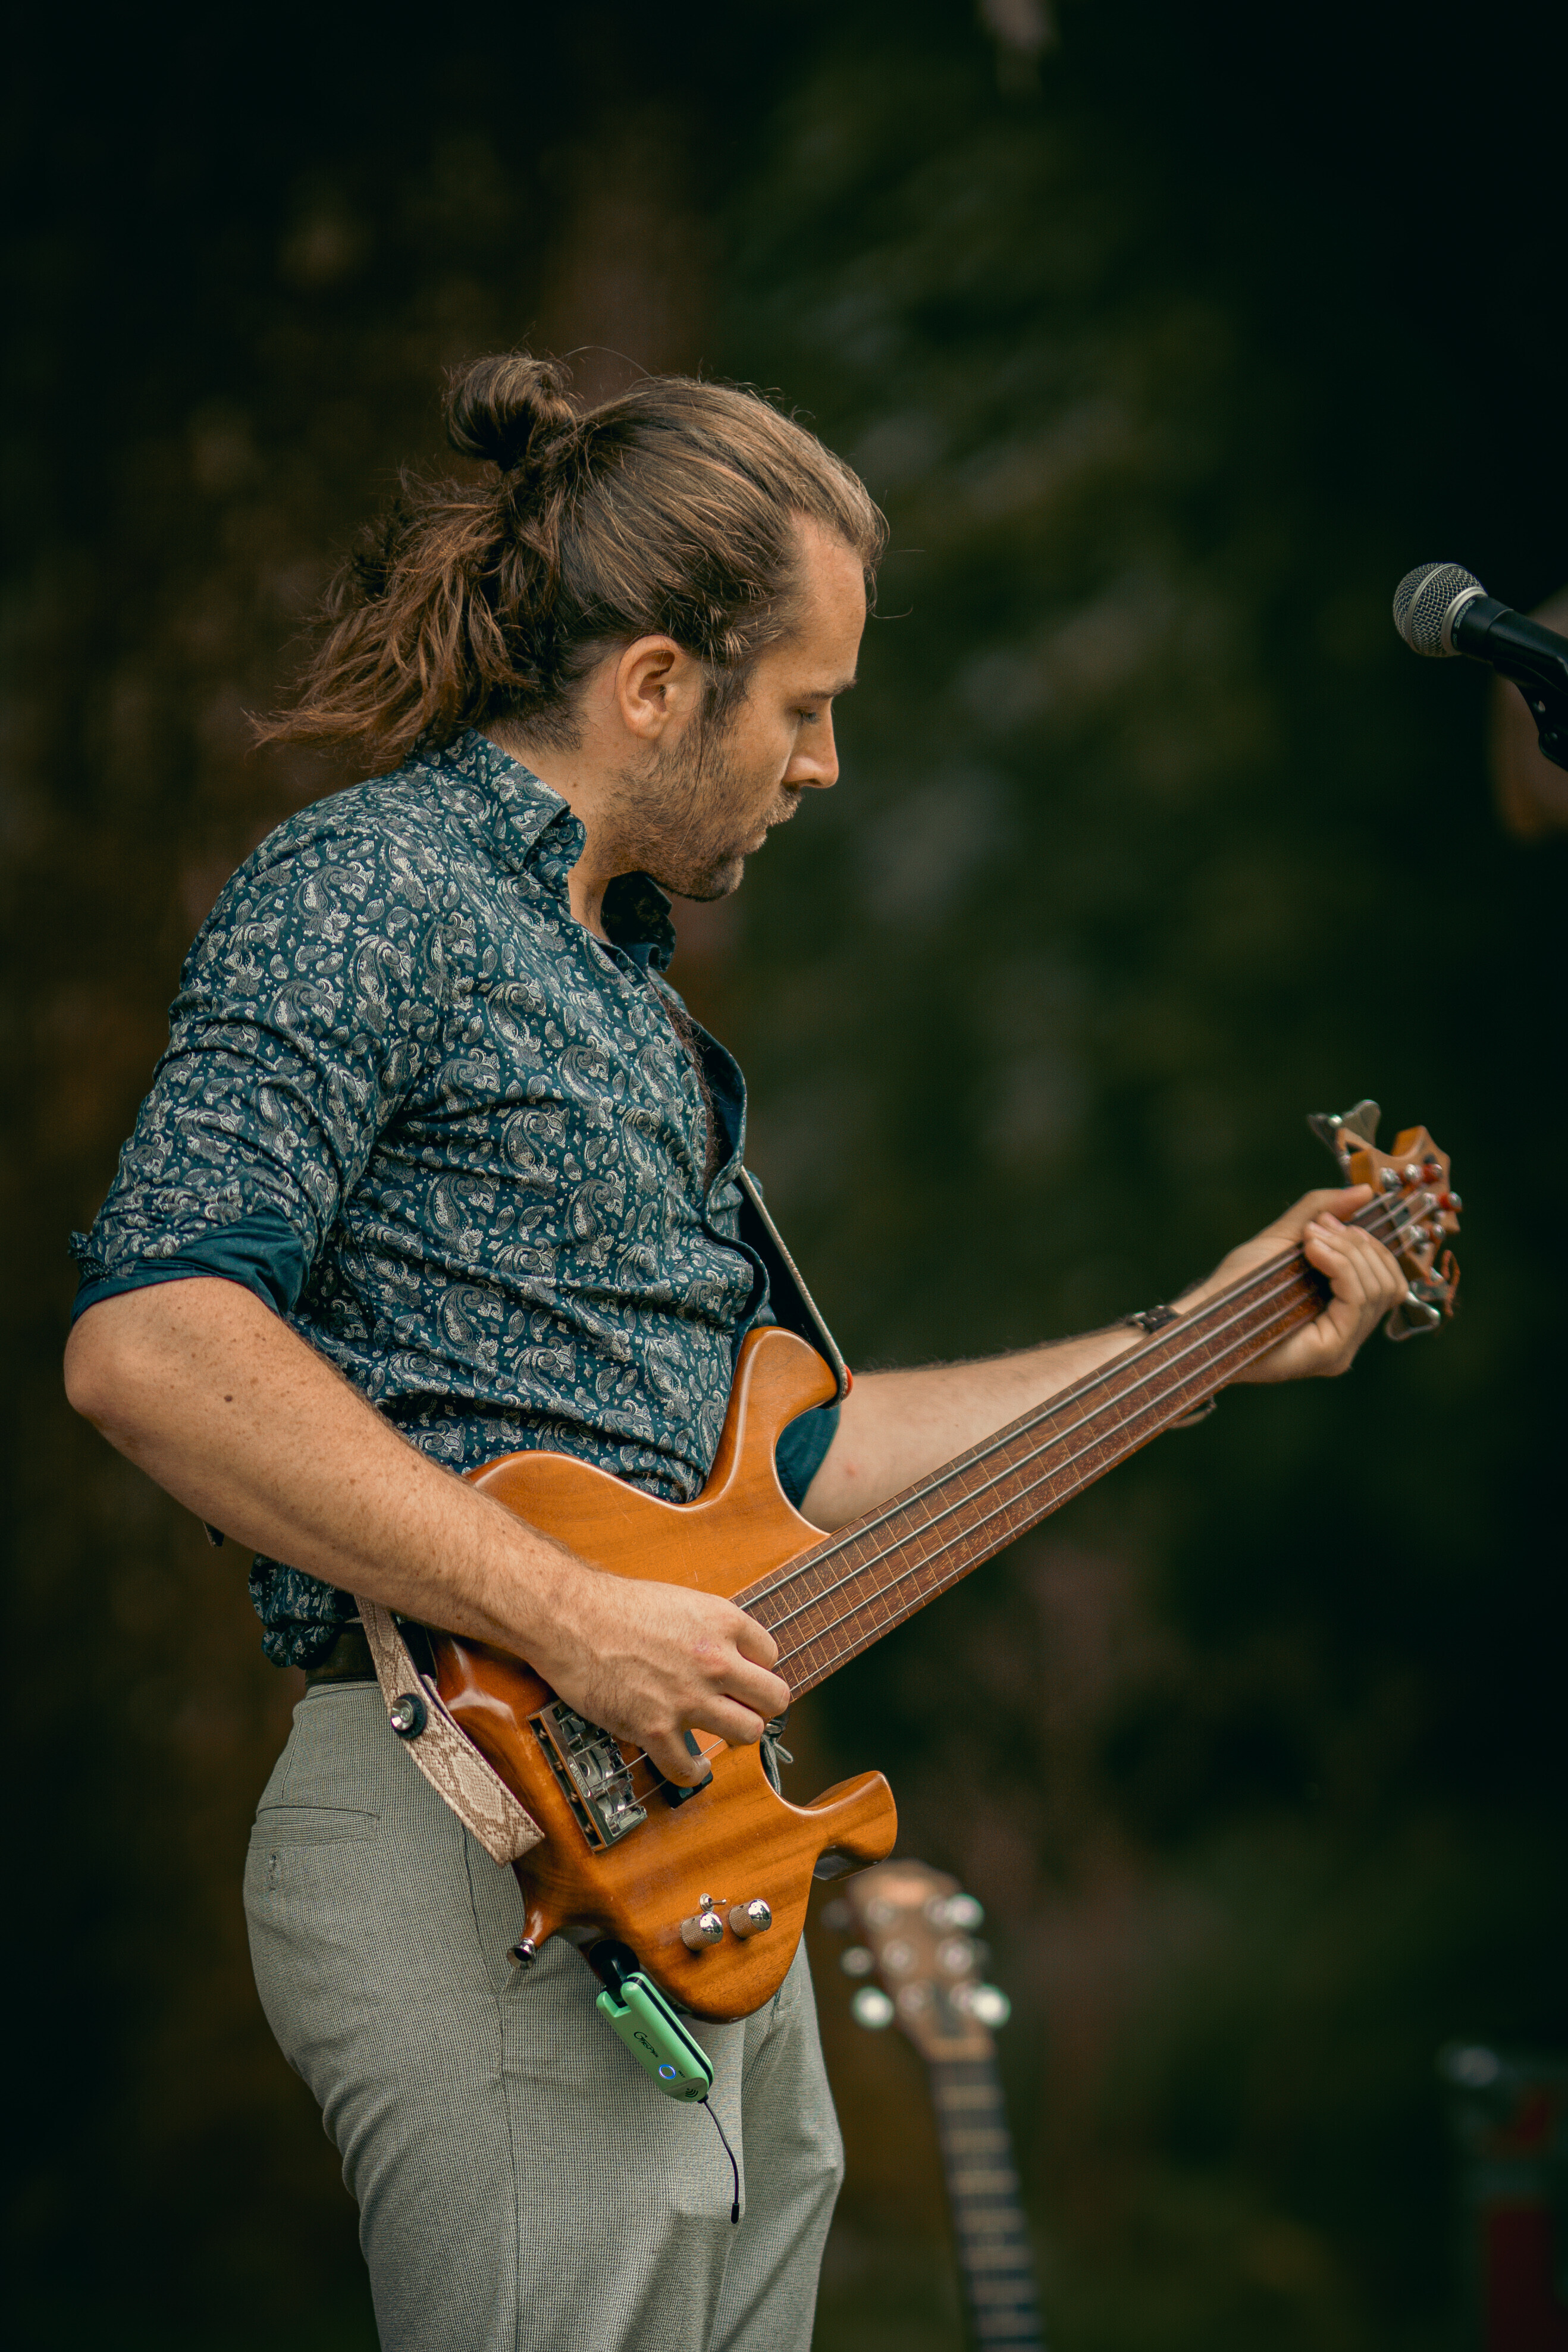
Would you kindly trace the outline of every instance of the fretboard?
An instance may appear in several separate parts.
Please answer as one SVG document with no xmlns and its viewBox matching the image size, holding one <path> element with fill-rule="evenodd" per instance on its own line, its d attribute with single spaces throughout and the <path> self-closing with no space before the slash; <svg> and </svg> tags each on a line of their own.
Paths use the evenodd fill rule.
<svg viewBox="0 0 1568 2352">
<path fill-rule="evenodd" d="M 767 1627 L 780 1646 L 777 1669 L 797 1696 L 812 1688 L 1175 1422 L 1184 1419 L 1294 1328 L 1319 1314 L 1328 1286 L 1295 1247 L 1125 1352 L 749 1589 L 736 1601 Z M 1382 1240 L 1394 1238 L 1405 1220 L 1398 1206 L 1374 1201 L 1353 1220 Z"/>
<path fill-rule="evenodd" d="M 1008 2347 L 1015 2352 L 1043 2352 L 1044 2344 L 1027 2227 L 1020 2200 L 1012 2143 L 994 2059 L 931 2059 L 929 2069 L 952 2226 L 971 2334 L 978 2347 Z"/>
</svg>

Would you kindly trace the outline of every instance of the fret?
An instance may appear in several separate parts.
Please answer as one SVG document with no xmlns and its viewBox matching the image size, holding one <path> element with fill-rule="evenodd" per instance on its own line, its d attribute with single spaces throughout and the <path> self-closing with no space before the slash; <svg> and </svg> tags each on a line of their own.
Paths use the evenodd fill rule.
<svg viewBox="0 0 1568 2352">
<path fill-rule="evenodd" d="M 1013 2352 L 1045 2352 L 1032 2254 L 999 2074 L 987 2033 L 967 2042 L 971 2056 L 945 2056 L 910 2025 L 905 2028 L 925 2058 L 967 2325 L 965 2339 L 976 2347 L 1006 2347 Z M 939 1903 L 953 1891 L 956 1883 L 917 1864 L 887 1864 L 868 1873 L 864 1892 L 843 1898 L 841 1928 L 860 1927 L 885 1978 L 884 1937 L 900 1939 L 903 1948 L 897 1974 L 913 1970 L 910 1981 L 924 1981 L 937 1966 L 937 1939 L 942 1932 Z"/>
</svg>

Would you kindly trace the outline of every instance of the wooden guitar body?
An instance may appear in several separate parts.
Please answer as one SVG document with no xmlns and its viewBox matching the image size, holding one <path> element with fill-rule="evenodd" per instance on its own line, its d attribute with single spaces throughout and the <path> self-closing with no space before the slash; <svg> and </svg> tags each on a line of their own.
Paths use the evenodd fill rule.
<svg viewBox="0 0 1568 2352">
<path fill-rule="evenodd" d="M 645 1817 L 612 1843 L 595 1843 L 593 1817 L 541 1717 L 555 1696 L 522 1662 L 489 1646 L 439 1633 L 435 1638 L 437 1688 L 452 1714 L 546 1833 L 514 1867 L 527 1902 L 526 1941 L 535 1948 L 562 1932 L 585 1950 L 604 1939 L 626 1946 L 659 1988 L 700 2019 L 724 2022 L 752 2013 L 777 1992 L 800 1941 L 815 1866 L 825 1853 L 854 1865 L 882 1859 L 896 1840 L 897 1812 L 886 1779 L 875 1772 L 841 1783 L 805 1808 L 788 1803 L 770 1787 L 756 1747 L 732 1748 L 710 1733 L 699 1736 L 712 1783 L 673 1806 L 646 1759 L 631 1766 L 626 1790 Z M 776 1435 L 793 1417 L 834 1394 L 833 1378 L 813 1349 L 779 1328 L 763 1328 L 744 1340 L 721 1446 L 704 1493 L 689 1506 L 668 1505 L 574 1457 L 531 1452 L 513 1454 L 469 1474 L 485 1493 L 605 1570 L 732 1596 L 823 1539 L 783 1496 L 773 1465 Z M 771 1909 L 772 1926 L 741 1937 L 728 1925 L 731 1911 L 761 1899 Z M 681 1925 L 706 1912 L 724 1923 L 721 1940 L 695 1950 L 682 1938 Z"/>
</svg>

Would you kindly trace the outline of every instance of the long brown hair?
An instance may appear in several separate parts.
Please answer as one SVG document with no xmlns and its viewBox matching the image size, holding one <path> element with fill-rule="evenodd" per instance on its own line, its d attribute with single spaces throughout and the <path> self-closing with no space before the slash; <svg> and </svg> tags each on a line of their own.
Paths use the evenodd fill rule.
<svg viewBox="0 0 1568 2352">
<path fill-rule="evenodd" d="M 605 404 L 579 412 L 560 365 L 517 353 L 481 359 L 449 380 L 444 412 L 452 446 L 494 470 L 478 481 L 403 479 L 401 494 L 331 583 L 321 618 L 324 633 L 290 710 L 259 724 L 262 739 L 353 743 L 379 770 L 395 765 L 417 747 L 437 748 L 467 727 L 517 720 L 547 740 L 571 740 L 573 690 L 603 652 L 647 634 L 668 634 L 708 667 L 711 709 L 737 692 L 758 653 L 789 631 L 797 559 L 796 518 L 819 523 L 858 553 L 871 591 L 886 524 L 858 478 L 811 433 L 752 391 L 684 377 L 647 377 Z"/>
</svg>

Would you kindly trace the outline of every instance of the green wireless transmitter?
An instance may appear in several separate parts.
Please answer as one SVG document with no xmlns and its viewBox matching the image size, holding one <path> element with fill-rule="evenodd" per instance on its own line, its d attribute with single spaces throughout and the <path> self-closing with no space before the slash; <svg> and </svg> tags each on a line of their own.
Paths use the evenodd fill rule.
<svg viewBox="0 0 1568 2352">
<path fill-rule="evenodd" d="M 665 1996 L 635 1965 L 626 1970 L 605 1955 L 608 1965 L 600 1965 L 598 1952 L 593 1956 L 606 1983 L 595 2004 L 624 2044 L 665 2095 L 687 2103 L 705 2100 L 713 2082 L 712 2063 L 704 2049 L 687 2030 Z"/>
</svg>

